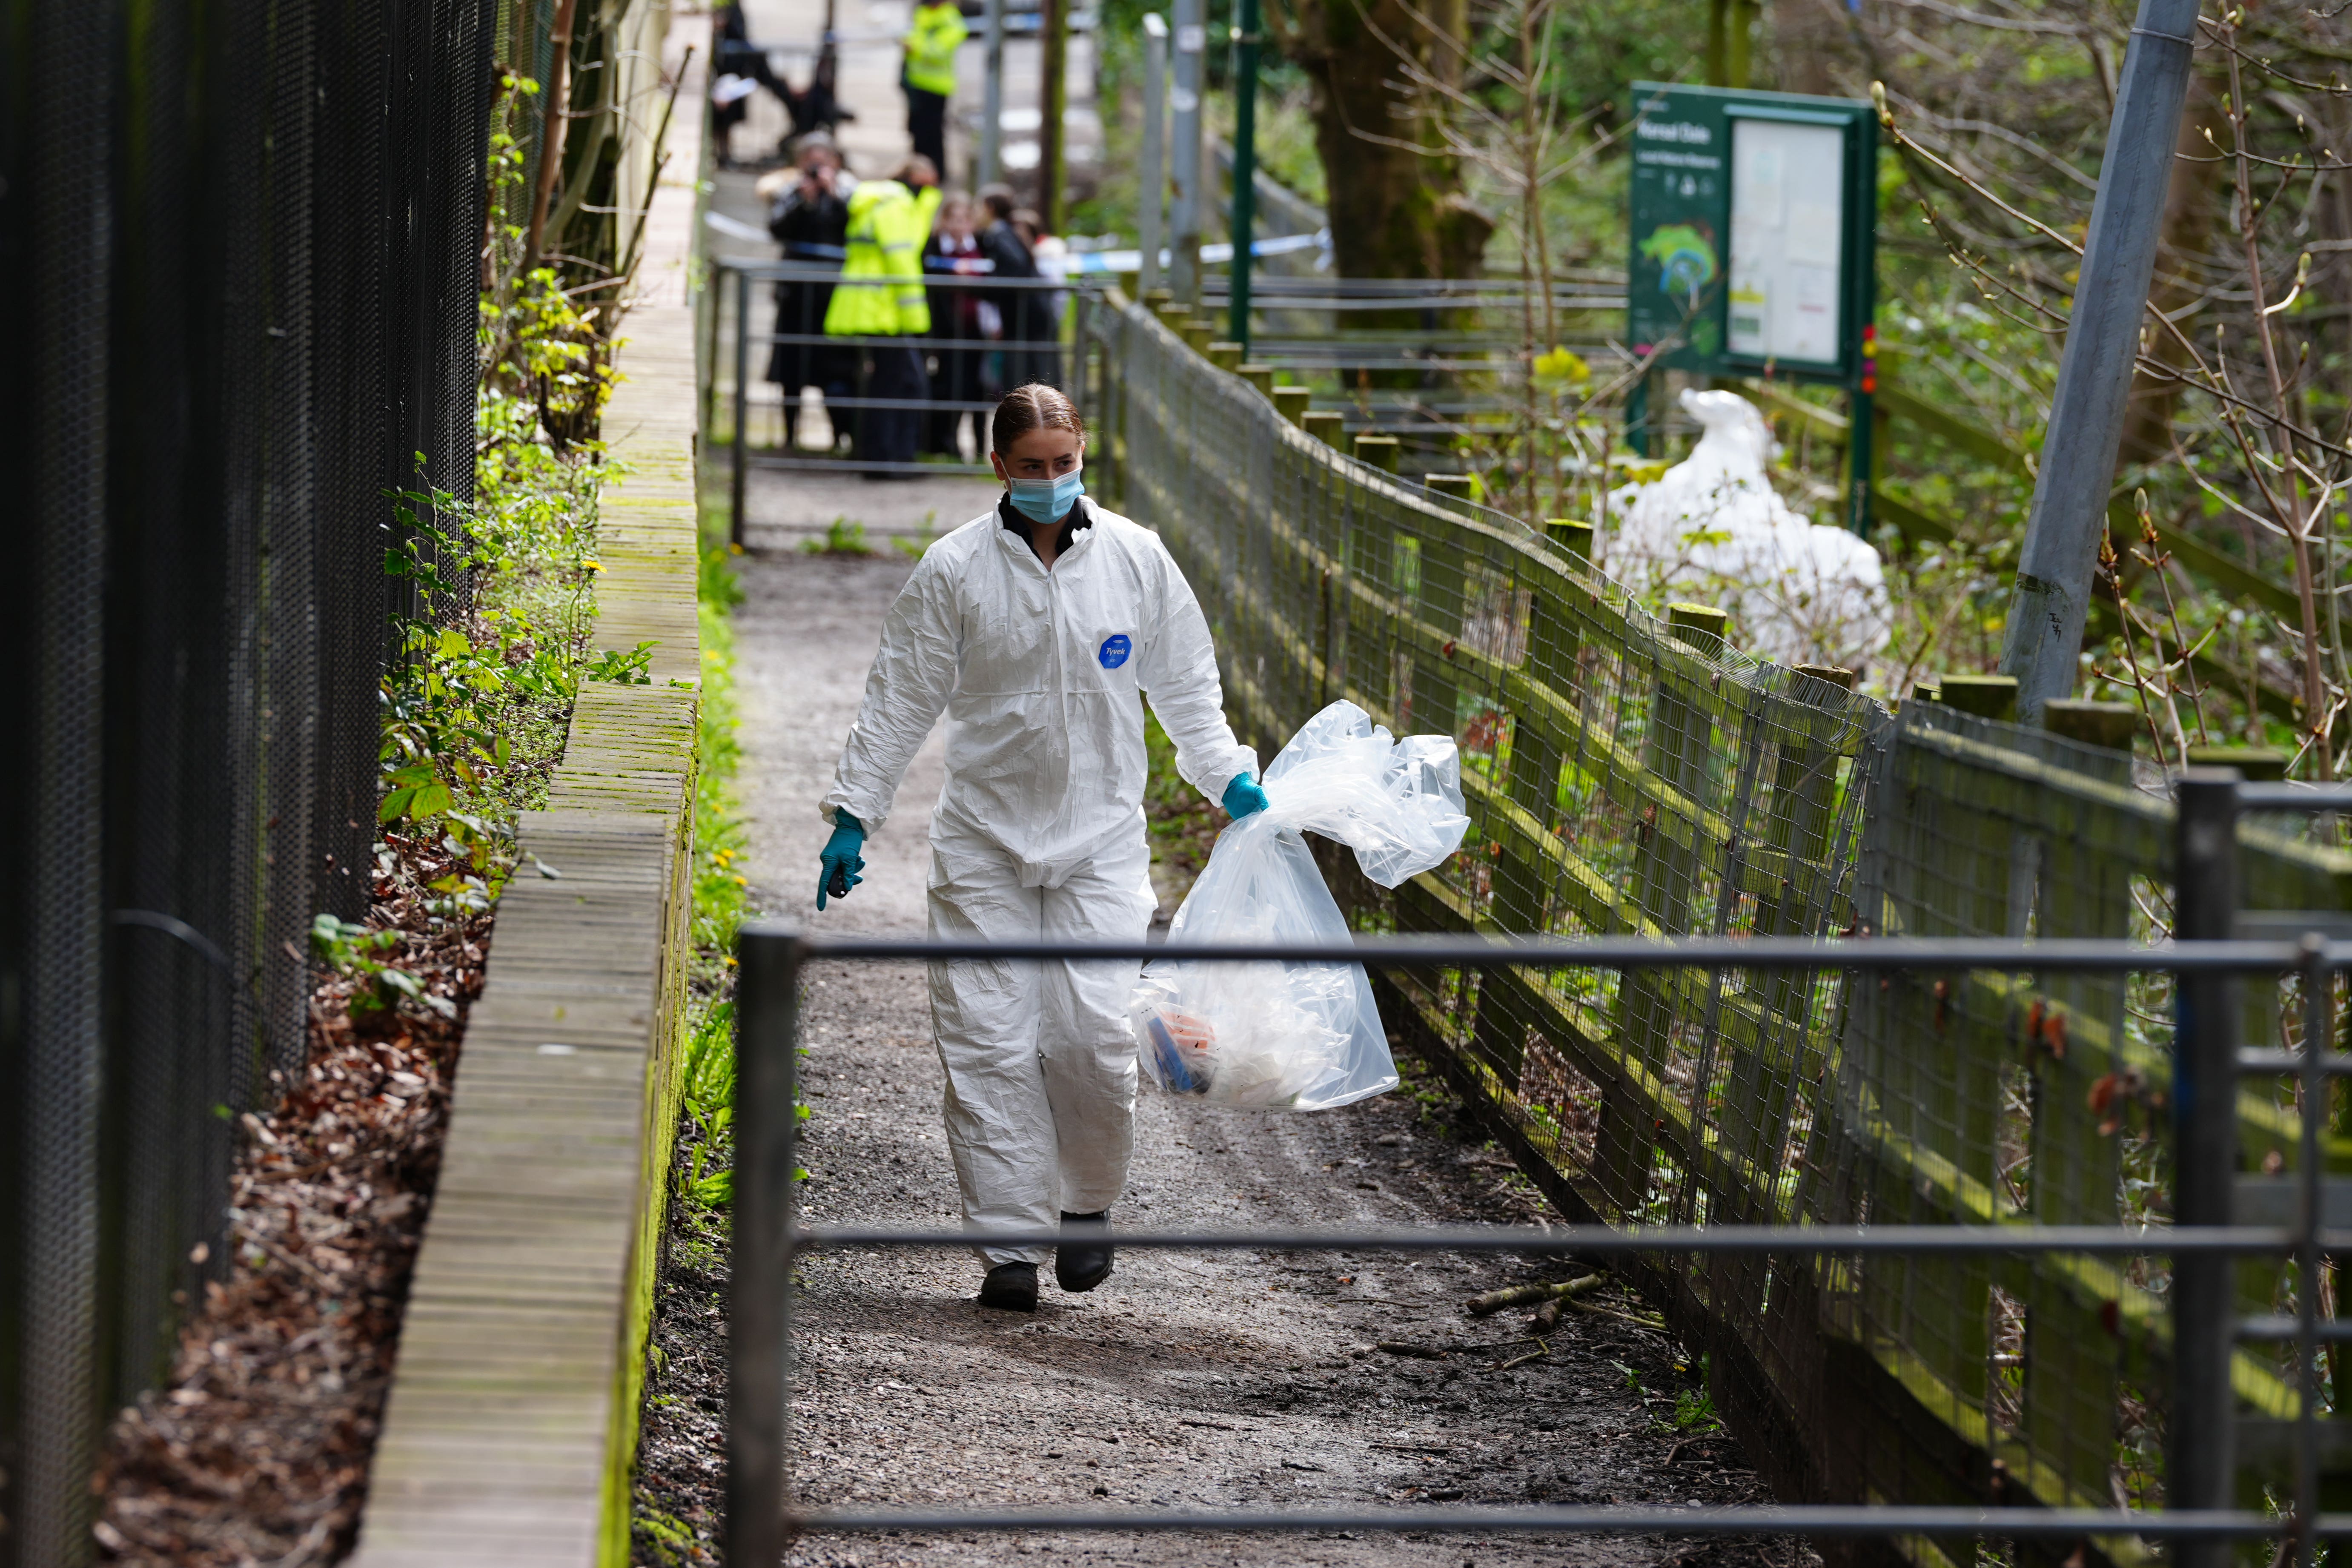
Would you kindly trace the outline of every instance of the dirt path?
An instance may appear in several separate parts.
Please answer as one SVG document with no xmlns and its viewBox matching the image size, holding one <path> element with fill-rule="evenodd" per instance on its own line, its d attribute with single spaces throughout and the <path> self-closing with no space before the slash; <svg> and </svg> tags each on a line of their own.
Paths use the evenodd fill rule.
<svg viewBox="0 0 2352 1568">
<path fill-rule="evenodd" d="M 1761 1500 L 1737 1450 L 1685 1402 L 1699 1375 L 1668 1338 L 1613 1315 L 1574 1314 L 1543 1343 L 1526 1339 L 1523 1311 L 1468 1320 L 1460 1303 L 1476 1289 L 1547 1275 L 1511 1259 L 1129 1254 L 1108 1284 L 1082 1298 L 1047 1289 L 1035 1318 L 983 1311 L 971 1301 L 979 1268 L 965 1255 L 818 1256 L 803 1270 L 793 1420 L 798 1494 L 808 1502 L 1225 1506 Z M 1405 1087 L 1337 1113 L 1255 1116 L 1145 1097 L 1131 1188 L 1116 1218 L 1155 1226 L 1368 1226 L 1538 1218 L 1531 1191 L 1437 1084 L 1409 1063 Z M 755 884 L 773 890 L 773 912 L 800 916 L 821 830 L 812 808 L 854 707 L 881 614 L 907 563 L 776 555 L 751 561 L 740 622 L 746 703 L 745 801 L 755 819 Z M 808 1213 L 816 1219 L 934 1224 L 956 1219 L 954 1184 L 940 1127 L 941 1083 L 919 974 L 902 969 L 835 965 L 813 973 L 806 1023 Z M 926 1539 L 806 1540 L 789 1561 L 807 1563 L 991 1563 L 1045 1552 L 1089 1561 L 1382 1563 L 1791 1562 L 1786 1545 L 1498 1538 L 1002 1537 L 968 1532 Z M 648 1489 L 689 1525 L 714 1521 L 721 1464 L 723 1243 L 682 1236 L 656 1331 L 667 1365 L 652 1387 L 646 1441 Z M 936 735 L 846 911 L 860 930 L 920 928 L 923 816 L 938 786 Z M 1374 1349 L 1383 1340 L 1452 1352 L 1430 1360 Z M 1589 1299 L 1621 1313 L 1643 1309 L 1613 1287 Z M 639 1562 L 664 1562 L 641 1538 Z"/>
</svg>

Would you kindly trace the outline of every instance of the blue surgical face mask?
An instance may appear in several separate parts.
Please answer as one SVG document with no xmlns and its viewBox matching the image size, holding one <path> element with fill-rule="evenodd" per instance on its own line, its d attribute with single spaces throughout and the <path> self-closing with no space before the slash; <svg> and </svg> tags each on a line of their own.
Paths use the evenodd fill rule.
<svg viewBox="0 0 2352 1568">
<path fill-rule="evenodd" d="M 1059 521 L 1086 492 L 1080 468 L 1052 479 L 1009 479 L 1008 484 L 1011 500 L 1015 509 L 1034 522 L 1047 525 Z"/>
</svg>

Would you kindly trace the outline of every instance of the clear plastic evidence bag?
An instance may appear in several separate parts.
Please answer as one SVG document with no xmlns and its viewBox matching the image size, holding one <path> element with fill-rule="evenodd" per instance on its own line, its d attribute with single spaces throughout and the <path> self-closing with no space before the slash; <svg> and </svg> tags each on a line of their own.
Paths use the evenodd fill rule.
<svg viewBox="0 0 2352 1568">
<path fill-rule="evenodd" d="M 1238 1108 L 1313 1110 L 1346 1104 L 1394 1088 L 1398 1078 L 1366 973 L 1360 964 L 1189 962 L 1180 952 L 1187 942 L 1341 943 L 1352 935 L 1302 836 L 1309 829 L 1351 847 L 1366 877 L 1386 889 L 1440 864 L 1458 848 L 1467 827 L 1454 742 L 1433 734 L 1396 739 L 1344 700 L 1327 707 L 1297 731 L 1263 774 L 1269 807 L 1228 825 L 1171 924 L 1167 956 L 1146 965 L 1129 1010 L 1146 1079 L 1166 1092 Z"/>
</svg>

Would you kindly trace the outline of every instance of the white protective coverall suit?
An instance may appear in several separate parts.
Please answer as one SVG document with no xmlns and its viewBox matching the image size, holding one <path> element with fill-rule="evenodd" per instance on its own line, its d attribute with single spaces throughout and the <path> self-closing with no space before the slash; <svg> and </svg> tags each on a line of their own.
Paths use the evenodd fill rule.
<svg viewBox="0 0 2352 1568">
<path fill-rule="evenodd" d="M 906 769 L 943 708 L 948 715 L 946 784 L 932 817 L 928 926 L 934 938 L 1141 940 L 1154 910 L 1142 799 L 1147 776 L 1143 695 L 1176 746 L 1179 773 L 1212 801 L 1257 760 L 1227 726 L 1210 631 L 1188 583 L 1156 534 L 1082 498 L 1065 548 L 1049 573 L 1000 507 L 932 544 L 896 601 L 823 815 L 847 810 L 872 834 L 886 818 Z M 1122 1191 L 1129 1162 L 1139 1063 L 1128 1017 L 1138 963 L 933 963 L 929 982 L 938 1045 L 946 1077 L 945 1123 L 969 1227 L 1053 1230 L 1059 1215 L 1104 1212 Z M 983 1263 L 1043 1262 L 1046 1247 L 981 1247 Z"/>
</svg>

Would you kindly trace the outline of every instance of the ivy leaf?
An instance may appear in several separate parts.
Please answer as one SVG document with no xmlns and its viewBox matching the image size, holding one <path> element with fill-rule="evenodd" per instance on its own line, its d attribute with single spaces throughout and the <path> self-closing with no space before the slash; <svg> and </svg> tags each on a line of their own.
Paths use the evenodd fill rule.
<svg viewBox="0 0 2352 1568">
<path fill-rule="evenodd" d="M 406 814 L 411 820 L 422 821 L 450 809 L 454 803 L 454 795 L 448 785 L 437 781 L 415 789 L 407 802 Z"/>
</svg>

